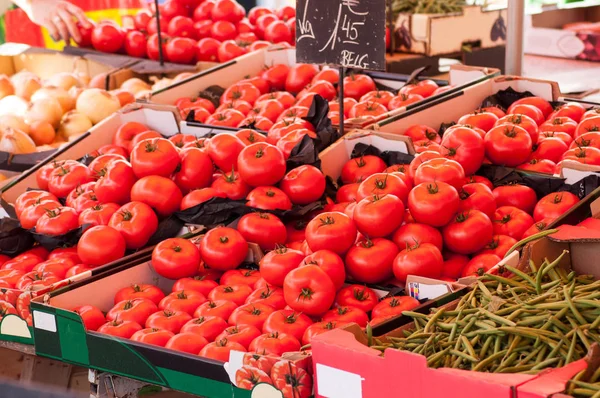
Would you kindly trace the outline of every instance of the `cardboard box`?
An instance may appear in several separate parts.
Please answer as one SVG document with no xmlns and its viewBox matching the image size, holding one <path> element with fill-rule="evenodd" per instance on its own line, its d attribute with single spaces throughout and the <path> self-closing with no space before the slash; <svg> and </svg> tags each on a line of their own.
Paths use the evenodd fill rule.
<svg viewBox="0 0 600 398">
<path fill-rule="evenodd" d="M 600 62 L 600 30 L 579 32 L 563 29 L 563 25 L 581 22 L 600 22 L 600 7 L 596 1 L 581 1 L 568 4 L 563 7 L 557 8 L 543 9 L 536 13 L 526 16 L 525 25 L 524 52 L 529 54 Z"/>
<path fill-rule="evenodd" d="M 229 363 L 222 362 L 133 341 L 86 330 L 79 315 L 73 312 L 71 308 L 86 304 L 94 305 L 106 312 L 114 305 L 114 296 L 117 291 L 134 283 L 149 283 L 157 285 L 166 293 L 170 292 L 174 281 L 162 277 L 156 274 L 149 261 L 127 263 L 86 280 L 49 293 L 32 301 L 32 309 L 36 347 L 36 354 L 66 362 L 123 376 L 176 390 L 208 397 L 223 397 L 278 396 L 274 395 L 260 395 L 235 387 L 235 370 L 241 366 L 243 353 L 232 353 Z M 304 368 L 312 368 L 309 355 L 289 353 L 284 357 Z M 257 264 L 263 254 L 257 245 L 252 245 L 246 261 Z M 271 393 L 280 394 L 272 387 L 265 387 Z"/>
<path fill-rule="evenodd" d="M 194 97 L 201 91 L 212 85 L 217 85 L 226 88 L 245 78 L 257 75 L 263 71 L 265 67 L 276 64 L 295 65 L 295 50 L 275 48 L 250 53 L 178 82 L 164 89 L 153 92 L 147 101 L 160 104 L 174 104 L 176 100 L 182 97 Z M 478 81 L 484 80 L 499 73 L 497 69 L 457 66 L 451 74 L 450 84 L 459 87 L 465 87 Z M 372 76 L 375 81 L 390 88 L 397 89 L 401 88 L 408 79 L 408 75 L 399 75 L 387 73 L 365 71 L 365 73 Z M 391 115 L 401 113 L 417 105 L 412 104 L 405 108 L 400 108 L 382 115 L 376 119 L 366 119 L 358 118 L 345 120 L 345 128 L 363 127 L 371 124 L 375 121 L 385 119 Z M 447 92 L 426 99 L 416 104 L 427 103 L 448 94 Z"/>
<path fill-rule="evenodd" d="M 459 53 L 463 51 L 464 46 L 471 46 L 475 48 L 489 48 L 504 44 L 506 40 L 506 27 L 507 13 L 506 9 L 494 9 L 477 6 L 464 6 L 461 12 L 446 14 L 399 14 L 395 24 L 395 36 L 398 50 L 430 56 L 445 54 Z"/>
</svg>

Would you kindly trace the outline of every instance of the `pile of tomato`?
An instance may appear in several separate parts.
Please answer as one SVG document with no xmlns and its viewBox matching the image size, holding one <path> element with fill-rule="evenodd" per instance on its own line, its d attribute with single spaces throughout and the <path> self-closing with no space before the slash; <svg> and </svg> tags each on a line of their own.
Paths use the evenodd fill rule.
<svg viewBox="0 0 600 398">
<path fill-rule="evenodd" d="M 178 99 L 175 104 L 180 110 L 185 119 L 193 109 L 195 121 L 212 125 L 231 127 L 240 127 L 253 125 L 258 129 L 268 132 L 267 140 L 273 143 L 292 131 L 296 122 L 307 115 L 315 95 L 319 95 L 329 102 L 329 117 L 335 125 L 339 123 L 339 88 L 335 88 L 339 81 L 339 70 L 331 68 L 319 69 L 317 65 L 297 64 L 292 66 L 277 64 L 267 68 L 258 76 L 243 79 L 227 88 L 221 97 L 218 106 L 204 98 L 194 98 L 186 97 Z M 374 81 L 370 76 L 363 74 L 352 74 L 344 78 L 344 117 L 352 118 L 374 119 L 392 110 L 402 107 L 447 90 L 451 86 L 439 87 L 433 80 L 423 80 L 417 83 L 404 85 L 397 94 L 384 90 L 378 90 Z"/>
<path fill-rule="evenodd" d="M 588 110 L 579 103 L 572 102 L 561 105 L 556 109 L 547 101 L 539 97 L 525 97 L 514 102 L 505 112 L 498 107 L 487 107 L 461 117 L 451 129 L 459 129 L 460 134 L 453 134 L 453 139 L 440 136 L 434 129 L 423 125 L 411 126 L 403 133 L 412 139 L 418 152 L 438 152 L 448 158 L 457 160 L 464 166 L 467 175 L 471 174 L 483 163 L 489 163 L 544 173 L 559 174 L 562 160 L 569 160 L 590 165 L 600 165 L 600 114 L 597 109 Z M 468 148 L 463 146 L 458 150 L 458 142 L 469 140 Z M 472 135 L 473 131 L 479 135 L 481 140 Z"/>
<path fill-rule="evenodd" d="M 20 315 L 31 326 L 32 322 L 29 307 L 30 295 L 20 296 L 20 291 L 31 290 L 39 290 L 50 286 L 66 278 L 72 277 L 91 269 L 80 260 L 75 248 L 59 248 L 50 252 L 39 246 L 11 258 L 0 254 L 0 320 L 6 315 L 11 314 Z"/>
<path fill-rule="evenodd" d="M 185 64 L 193 64 L 200 61 L 211 62 L 225 62 L 251 51 L 255 51 L 275 43 L 281 46 L 290 47 L 295 44 L 295 7 L 285 6 L 275 11 L 265 7 L 253 7 L 247 14 L 244 8 L 234 0 L 168 0 L 159 6 L 161 36 L 164 61 Z M 82 47 L 92 47 L 97 50 L 108 53 L 124 53 L 133 57 L 159 60 L 159 42 L 157 20 L 153 9 L 137 11 L 128 27 L 122 28 L 113 21 L 103 21 L 90 28 L 79 27 L 82 38 L 78 45 Z"/>
</svg>

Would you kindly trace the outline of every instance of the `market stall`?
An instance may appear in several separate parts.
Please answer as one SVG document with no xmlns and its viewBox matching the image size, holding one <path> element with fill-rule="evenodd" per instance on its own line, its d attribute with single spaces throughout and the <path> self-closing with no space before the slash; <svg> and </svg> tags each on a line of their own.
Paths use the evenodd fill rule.
<svg viewBox="0 0 600 398">
<path fill-rule="evenodd" d="M 53 24 L 78 21 L 79 39 L 55 50 L 8 43 L 0 46 L 0 168 L 5 177 L 0 189 L 0 376 L 66 394 L 106 397 L 142 396 L 261 397 L 265 398 L 438 396 L 536 398 L 600 398 L 600 269 L 594 261 L 600 251 L 600 104 L 571 69 L 543 67 L 565 61 L 572 67 L 594 71 L 598 5 L 590 1 L 547 5 L 428 1 L 296 2 L 296 6 L 242 8 L 235 0 L 168 0 L 161 2 L 106 3 L 111 12 L 102 12 L 100 3 L 82 8 L 91 22 L 79 20 L 76 1 Z M 51 32 L 32 23 L 20 9 L 7 14 L 5 37 L 42 46 Z M 34 33 L 19 40 L 14 22 L 23 19 Z M 476 62 L 482 54 L 502 54 L 502 65 Z M 32 389 L 17 394 L 45 396 Z M 1 390 L 11 393 L 19 387 L 9 384 Z"/>
</svg>

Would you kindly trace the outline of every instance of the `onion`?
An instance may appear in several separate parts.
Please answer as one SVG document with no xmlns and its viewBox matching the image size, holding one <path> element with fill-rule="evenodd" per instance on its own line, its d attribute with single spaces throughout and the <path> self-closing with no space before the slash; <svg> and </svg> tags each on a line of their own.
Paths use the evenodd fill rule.
<svg viewBox="0 0 600 398">
<path fill-rule="evenodd" d="M 62 109 L 63 113 L 65 113 L 71 110 L 75 107 L 75 101 L 68 93 L 65 89 L 58 87 L 49 86 L 40 89 L 32 95 L 31 100 L 33 102 L 43 98 L 52 98 L 56 99 L 59 103 Z"/>
<path fill-rule="evenodd" d="M 36 151 L 36 146 L 32 139 L 25 133 L 19 130 L 8 127 L 0 127 L 0 151 L 16 154 L 22 154 L 31 153 Z"/>
<path fill-rule="evenodd" d="M 62 119 L 59 127 L 58 132 L 61 138 L 68 139 L 73 136 L 77 136 L 86 132 L 92 127 L 92 123 L 88 117 L 82 113 L 74 110 L 65 114 Z"/>
<path fill-rule="evenodd" d="M 152 90 L 155 91 L 165 88 L 169 86 L 173 83 L 174 80 L 173 80 L 165 78 L 159 80 L 152 86 Z"/>
<path fill-rule="evenodd" d="M 0 115 L 10 114 L 22 117 L 24 117 L 27 111 L 29 105 L 27 101 L 22 98 L 15 95 L 10 95 L 5 97 L 0 100 Z"/>
<path fill-rule="evenodd" d="M 127 80 L 121 85 L 120 89 L 128 91 L 135 95 L 140 91 L 144 90 L 148 90 L 151 89 L 151 86 L 140 79 L 138 78 L 131 78 Z"/>
<path fill-rule="evenodd" d="M 16 95 L 30 101 L 31 96 L 39 89 L 42 87 L 40 80 L 37 76 L 29 72 L 21 71 L 11 77 L 11 81 L 15 89 L 15 93 Z"/>
<path fill-rule="evenodd" d="M 5 97 L 7 96 L 14 95 L 15 90 L 13 85 L 9 78 L 5 75 L 0 75 L 0 99 Z"/>
<path fill-rule="evenodd" d="M 93 77 L 89 82 L 88 87 L 92 88 L 105 89 L 106 83 L 106 78 L 107 74 L 106 73 L 102 73 Z"/>
<path fill-rule="evenodd" d="M 56 137 L 55 131 L 51 124 L 45 121 L 39 121 L 31 123 L 29 135 L 37 146 L 47 145 L 53 143 Z"/>
<path fill-rule="evenodd" d="M 76 104 L 76 109 L 88 117 L 93 124 L 96 124 L 103 119 L 120 109 L 120 103 L 117 97 L 104 90 L 92 88 L 82 92 L 78 98 Z"/>
<path fill-rule="evenodd" d="M 89 86 L 90 80 L 91 80 L 89 75 L 87 73 L 83 72 L 79 72 L 77 73 L 76 74 L 76 78 L 77 77 L 81 85 L 81 86 L 85 87 Z"/>
<path fill-rule="evenodd" d="M 150 90 L 145 90 L 138 92 L 135 96 L 136 99 L 149 99 L 151 95 L 152 91 Z"/>
<path fill-rule="evenodd" d="M 22 117 L 11 114 L 0 115 L 0 125 L 2 126 L 9 127 L 20 130 L 29 135 L 30 130 L 30 126 L 26 123 Z"/>
<path fill-rule="evenodd" d="M 194 73 L 190 72 L 183 72 L 174 77 L 173 82 L 177 82 L 185 79 L 190 77 L 194 75 Z"/>
<path fill-rule="evenodd" d="M 66 91 L 67 91 L 72 87 L 81 87 L 81 82 L 73 73 L 63 72 L 62 73 L 58 73 L 54 75 L 46 81 L 46 86 L 53 87 L 58 87 Z"/>
<path fill-rule="evenodd" d="M 56 129 L 60 125 L 60 121 L 63 114 L 62 108 L 59 102 L 53 98 L 41 98 L 29 104 L 25 118 L 26 122 L 30 124 L 37 121 L 45 121 L 51 124 Z"/>
<path fill-rule="evenodd" d="M 84 88 L 76 87 L 71 87 L 73 88 L 69 89 L 68 93 L 72 99 L 76 102 L 77 99 L 81 93 L 85 90 Z"/>
</svg>

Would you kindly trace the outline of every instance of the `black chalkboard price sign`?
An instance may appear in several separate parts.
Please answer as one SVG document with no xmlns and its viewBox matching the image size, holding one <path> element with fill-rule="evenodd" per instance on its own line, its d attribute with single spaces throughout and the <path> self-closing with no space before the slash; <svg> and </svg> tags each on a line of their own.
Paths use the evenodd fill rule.
<svg viewBox="0 0 600 398">
<path fill-rule="evenodd" d="M 306 63 L 335 65 L 342 67 L 377 70 L 385 70 L 385 22 L 386 0 L 296 0 L 296 56 L 297 62 Z"/>
</svg>

